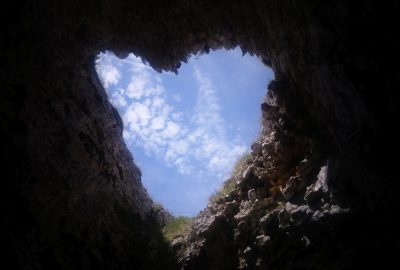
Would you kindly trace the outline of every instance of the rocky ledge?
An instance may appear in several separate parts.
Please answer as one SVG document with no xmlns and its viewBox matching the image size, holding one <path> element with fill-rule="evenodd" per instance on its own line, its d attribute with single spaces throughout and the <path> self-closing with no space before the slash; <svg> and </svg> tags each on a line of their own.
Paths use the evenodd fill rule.
<svg viewBox="0 0 400 270">
<path fill-rule="evenodd" d="M 367 240 L 354 233 L 354 229 L 361 224 L 356 218 L 364 214 L 354 201 L 347 200 L 346 195 L 340 196 L 335 192 L 335 174 L 340 163 L 333 158 L 328 157 L 329 150 L 323 142 L 324 137 L 317 133 L 306 135 L 302 131 L 310 121 L 304 118 L 290 117 L 285 107 L 277 106 L 279 93 L 282 88 L 276 87 L 277 82 L 273 81 L 269 86 L 269 91 L 265 101 L 261 106 L 263 125 L 261 137 L 251 146 L 251 156 L 240 173 L 227 181 L 235 181 L 235 188 L 223 198 L 211 202 L 194 220 L 188 235 L 174 239 L 171 243 L 182 269 L 345 269 L 351 266 L 353 257 L 363 249 L 355 251 L 356 247 L 372 245 L 373 237 Z"/>
</svg>

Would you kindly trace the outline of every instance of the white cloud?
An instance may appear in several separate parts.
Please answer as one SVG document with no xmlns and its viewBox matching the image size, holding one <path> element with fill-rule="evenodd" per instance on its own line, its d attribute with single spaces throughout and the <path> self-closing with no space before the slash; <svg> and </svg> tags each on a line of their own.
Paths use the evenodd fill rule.
<svg viewBox="0 0 400 270">
<path fill-rule="evenodd" d="M 206 76 L 197 68 L 195 68 L 195 77 L 197 81 L 198 85 L 198 92 L 194 116 L 192 117 L 192 121 L 201 127 L 205 128 L 213 133 L 218 133 L 217 136 L 223 136 L 225 129 L 225 125 L 223 120 L 220 114 L 220 108 L 218 99 L 214 88 L 210 79 Z"/>
<path fill-rule="evenodd" d="M 228 139 L 225 123 L 221 115 L 219 101 L 211 79 L 203 72 L 199 68 L 195 68 L 193 75 L 197 83 L 197 95 L 192 116 L 185 115 L 167 102 L 167 97 L 162 80 L 158 75 L 154 75 L 149 67 L 143 64 L 139 58 L 131 55 L 123 60 L 123 64 L 128 66 L 129 78 L 125 86 L 114 90 L 111 95 L 111 102 L 120 110 L 124 123 L 123 135 L 128 144 L 137 147 L 141 147 L 147 155 L 156 157 L 164 161 L 168 166 L 176 168 L 179 173 L 186 175 L 196 172 L 196 178 L 214 179 L 216 175 L 220 177 L 226 176 L 238 156 L 247 149 L 244 145 Z M 121 79 L 121 74 L 110 59 L 106 66 L 101 68 L 99 74 L 108 85 L 117 84 Z M 171 99 L 178 103 L 182 100 L 178 94 L 172 94 Z"/>
<path fill-rule="evenodd" d="M 134 76 L 128 86 L 126 92 L 127 96 L 132 99 L 139 99 L 145 94 L 146 78 L 143 78 L 138 76 Z"/>
<path fill-rule="evenodd" d="M 131 131 L 140 132 L 145 132 L 141 129 L 147 126 L 152 116 L 150 109 L 144 104 L 140 103 L 134 103 L 126 109 L 126 111 L 122 118 L 125 124 L 133 130 Z"/>
<path fill-rule="evenodd" d="M 139 118 L 139 117 L 134 109 L 132 109 L 132 105 L 126 112 L 123 116 L 123 120 L 124 124 L 130 127 L 130 129 L 133 129 L 132 126 L 138 126 Z"/>
<path fill-rule="evenodd" d="M 146 93 L 147 98 L 148 97 L 154 96 L 158 96 L 160 95 L 164 92 L 164 88 L 160 85 L 155 85 L 157 86 L 147 88 L 145 93 Z"/>
<path fill-rule="evenodd" d="M 193 154 L 195 158 L 201 161 L 207 171 L 215 173 L 221 176 L 227 176 L 231 167 L 239 155 L 246 151 L 246 147 L 242 144 L 227 139 L 225 123 L 220 113 L 220 107 L 218 98 L 211 80 L 196 67 L 194 75 L 198 84 L 198 92 L 195 109 L 195 113 L 191 119 L 197 128 L 188 136 L 188 140 L 199 146 L 194 149 Z"/>
<path fill-rule="evenodd" d="M 150 126 L 153 130 L 157 131 L 163 129 L 165 126 L 165 121 L 166 121 L 165 117 L 161 116 L 156 116 L 158 117 L 153 118 L 151 122 L 151 126 Z"/>
<path fill-rule="evenodd" d="M 117 107 L 125 107 L 127 104 L 127 102 L 125 98 L 125 93 L 124 89 L 120 88 L 117 88 L 111 95 L 110 100 L 113 105 Z"/>
<path fill-rule="evenodd" d="M 181 130 L 181 127 L 176 122 L 172 121 L 168 121 L 167 124 L 166 128 L 164 129 L 163 134 L 166 138 L 173 138 L 177 136 Z"/>
<path fill-rule="evenodd" d="M 183 114 L 180 112 L 174 112 L 172 113 L 171 114 L 171 118 L 175 121 L 182 121 Z"/>
<path fill-rule="evenodd" d="M 100 66 L 98 63 L 96 65 L 99 76 L 105 89 L 108 90 L 109 86 L 118 84 L 121 78 L 121 74 L 117 68 L 116 66 L 115 66 L 110 62 L 106 63 L 102 63 Z"/>
<path fill-rule="evenodd" d="M 162 108 L 165 104 L 166 106 L 166 103 L 164 99 L 160 97 L 156 96 L 158 97 L 153 98 L 152 102 L 152 106 L 155 108 Z"/>
<path fill-rule="evenodd" d="M 181 140 L 177 141 L 173 141 L 170 145 L 178 155 L 185 155 L 189 150 L 189 143 L 185 140 Z"/>
</svg>

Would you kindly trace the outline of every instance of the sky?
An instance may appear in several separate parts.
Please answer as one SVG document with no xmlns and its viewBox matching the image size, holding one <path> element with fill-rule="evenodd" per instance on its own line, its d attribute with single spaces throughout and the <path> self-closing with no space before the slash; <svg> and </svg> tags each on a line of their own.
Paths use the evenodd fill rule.
<svg viewBox="0 0 400 270">
<path fill-rule="evenodd" d="M 193 55 L 186 64 L 182 64 L 177 74 L 170 72 L 158 73 L 133 54 L 124 59 L 119 59 L 110 52 L 101 53 L 96 61 L 97 72 L 111 103 L 119 112 L 123 120 L 124 126 L 123 136 L 126 144 L 142 173 L 142 182 L 154 201 L 160 203 L 175 216 L 195 216 L 199 211 L 207 206 L 209 196 L 218 189 L 229 176 L 235 162 L 240 156 L 249 151 L 250 145 L 258 136 L 261 126 L 261 116 L 260 105 L 265 95 L 268 82 L 273 79 L 273 72 L 256 57 L 242 54 L 240 48 L 232 50 L 220 50 L 201 55 Z"/>
</svg>

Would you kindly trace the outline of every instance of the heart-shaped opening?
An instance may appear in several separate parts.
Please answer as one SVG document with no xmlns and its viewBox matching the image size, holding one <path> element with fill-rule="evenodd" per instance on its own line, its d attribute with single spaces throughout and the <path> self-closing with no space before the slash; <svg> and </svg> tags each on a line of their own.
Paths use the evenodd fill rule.
<svg viewBox="0 0 400 270">
<path fill-rule="evenodd" d="M 220 50 L 201 55 L 195 55 L 180 67 L 178 74 L 168 72 L 158 73 L 133 54 L 122 60 L 109 52 L 100 54 L 96 62 L 96 69 L 111 102 L 121 116 L 124 126 L 123 134 L 125 141 L 142 173 L 142 181 L 154 201 L 159 202 L 174 215 L 193 216 L 206 206 L 210 196 L 218 190 L 234 169 L 235 162 L 249 152 L 249 147 L 259 134 L 261 113 L 260 106 L 265 95 L 267 82 L 273 79 L 273 72 L 256 57 L 242 54 L 240 48 L 232 50 Z"/>
</svg>

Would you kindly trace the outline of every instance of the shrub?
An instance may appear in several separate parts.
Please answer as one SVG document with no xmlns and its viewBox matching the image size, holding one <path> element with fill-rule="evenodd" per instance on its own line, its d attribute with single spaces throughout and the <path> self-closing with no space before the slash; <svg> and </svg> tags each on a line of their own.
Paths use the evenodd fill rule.
<svg viewBox="0 0 400 270">
<path fill-rule="evenodd" d="M 167 223 L 163 229 L 163 233 L 166 240 L 170 241 L 179 236 L 183 236 L 187 234 L 188 233 L 193 219 L 188 217 L 180 216 L 175 218 L 171 221 L 172 222 Z"/>
<path fill-rule="evenodd" d="M 232 178 L 237 178 L 241 175 L 243 171 L 246 167 L 251 159 L 251 153 L 249 152 L 240 156 L 239 158 L 236 162 L 232 171 Z"/>
<path fill-rule="evenodd" d="M 219 190 L 216 191 L 210 196 L 209 201 L 215 203 L 219 203 L 217 202 L 221 200 L 232 191 L 235 189 L 236 181 L 236 180 L 241 174 L 246 167 L 246 166 L 251 158 L 251 153 L 246 153 L 239 157 L 239 158 L 236 162 L 232 171 L 231 176 L 231 177 L 224 182 Z"/>
<path fill-rule="evenodd" d="M 225 181 L 220 189 L 215 191 L 210 197 L 209 200 L 210 202 L 217 203 L 221 200 L 232 191 L 234 190 L 235 186 L 235 180 L 234 178 L 230 178 Z"/>
<path fill-rule="evenodd" d="M 165 211 L 165 210 L 161 203 L 157 202 L 154 202 L 152 206 L 153 206 L 153 210 L 157 212 L 164 211 Z"/>
</svg>

